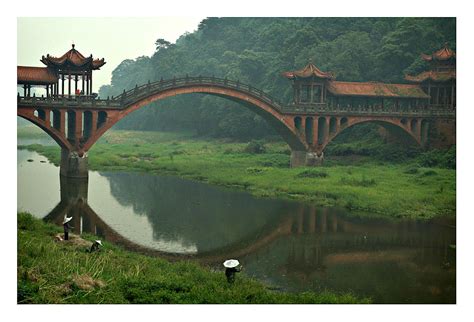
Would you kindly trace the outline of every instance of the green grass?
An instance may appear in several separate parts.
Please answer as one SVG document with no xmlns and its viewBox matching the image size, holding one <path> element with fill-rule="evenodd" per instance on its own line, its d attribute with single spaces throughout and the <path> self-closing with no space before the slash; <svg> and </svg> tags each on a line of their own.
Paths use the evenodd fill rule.
<svg viewBox="0 0 474 322">
<path fill-rule="evenodd" d="M 247 143 L 237 143 L 213 139 L 206 140 L 192 138 L 191 134 L 178 135 L 170 133 L 122 131 L 109 131 L 89 152 L 89 164 L 91 170 L 107 170 L 138 171 L 156 174 L 170 174 L 214 184 L 244 189 L 259 197 L 283 198 L 307 201 L 319 206 L 341 206 L 356 212 L 361 215 L 415 218 L 431 218 L 437 216 L 455 216 L 456 206 L 455 169 L 421 167 L 416 161 L 391 163 L 367 157 L 361 162 L 349 163 L 347 159 L 329 158 L 322 168 L 289 168 L 289 147 L 281 142 L 265 143 L 265 153 L 253 154 L 244 152 L 247 147 Z M 57 164 L 61 161 L 59 147 L 35 145 L 27 147 L 42 154 Z"/>
<path fill-rule="evenodd" d="M 369 299 L 359 299 L 351 294 L 337 294 L 327 291 L 320 293 L 299 293 L 279 292 L 270 290 L 261 283 L 245 276 L 244 272 L 238 274 L 233 285 L 227 284 L 223 271 L 214 271 L 189 261 L 183 261 L 172 263 L 163 259 L 143 255 L 127 251 L 105 241 L 101 252 L 89 254 L 86 250 L 88 245 L 76 243 L 54 241 L 54 236 L 60 232 L 60 227 L 42 222 L 26 213 L 18 213 L 18 265 L 17 269 L 18 303 L 370 303 Z M 93 236 L 82 236 L 86 239 L 93 240 Z"/>
</svg>

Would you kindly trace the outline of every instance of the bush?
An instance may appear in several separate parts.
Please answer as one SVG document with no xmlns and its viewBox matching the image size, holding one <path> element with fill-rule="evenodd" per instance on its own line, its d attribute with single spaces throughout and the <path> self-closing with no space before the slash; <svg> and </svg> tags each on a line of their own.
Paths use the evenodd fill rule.
<svg viewBox="0 0 474 322">
<path fill-rule="evenodd" d="M 375 179 L 366 179 L 364 176 L 362 179 L 350 178 L 343 178 L 339 181 L 343 184 L 347 185 L 364 187 L 368 187 L 376 185 L 376 183 Z"/>
<path fill-rule="evenodd" d="M 416 160 L 422 167 L 435 167 L 451 169 L 456 169 L 456 147 L 454 146 L 446 150 L 442 150 L 434 149 L 423 153 L 418 156 Z"/>
<path fill-rule="evenodd" d="M 304 170 L 296 175 L 295 178 L 324 178 L 328 177 L 328 173 L 317 170 Z"/>
<path fill-rule="evenodd" d="M 246 153 L 255 154 L 262 154 L 266 152 L 266 149 L 263 143 L 259 141 L 254 140 L 250 141 L 244 149 L 245 154 Z"/>
<path fill-rule="evenodd" d="M 419 172 L 419 168 L 414 166 L 412 167 L 407 168 L 404 172 L 406 174 L 417 174 Z"/>
<path fill-rule="evenodd" d="M 428 171 L 424 171 L 420 176 L 424 177 L 426 176 L 430 176 L 437 175 L 437 172 L 433 170 L 426 170 Z"/>
</svg>

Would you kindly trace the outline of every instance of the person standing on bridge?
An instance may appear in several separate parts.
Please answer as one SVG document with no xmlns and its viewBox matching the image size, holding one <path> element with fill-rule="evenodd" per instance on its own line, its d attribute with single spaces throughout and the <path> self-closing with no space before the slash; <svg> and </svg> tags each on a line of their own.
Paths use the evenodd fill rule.
<svg viewBox="0 0 474 322">
<path fill-rule="evenodd" d="M 235 280 L 235 273 L 240 272 L 242 268 L 242 266 L 239 266 L 240 264 L 238 260 L 234 259 L 229 259 L 231 260 L 226 260 L 223 264 L 225 268 L 226 266 L 225 274 L 227 278 L 228 283 L 232 284 Z"/>
<path fill-rule="evenodd" d="M 68 235 L 69 237 L 69 230 L 71 227 L 70 228 L 69 223 L 72 219 L 72 217 L 67 217 L 67 215 L 66 214 L 63 221 L 64 235 L 64 240 L 69 240 Z"/>
</svg>

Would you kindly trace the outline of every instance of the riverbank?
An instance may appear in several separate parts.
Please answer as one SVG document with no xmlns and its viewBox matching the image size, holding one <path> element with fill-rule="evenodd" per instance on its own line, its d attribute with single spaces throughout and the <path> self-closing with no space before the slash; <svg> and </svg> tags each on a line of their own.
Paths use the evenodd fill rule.
<svg viewBox="0 0 474 322">
<path fill-rule="evenodd" d="M 18 213 L 18 266 L 17 270 L 18 294 L 18 303 L 195 303 L 370 303 L 369 299 L 359 299 L 350 294 L 335 294 L 330 292 L 318 293 L 304 293 L 298 294 L 273 291 L 261 283 L 246 277 L 244 272 L 237 275 L 235 283 L 230 286 L 226 281 L 223 271 L 212 271 L 193 262 L 183 261 L 172 263 L 160 258 L 151 257 L 127 251 L 106 241 L 101 251 L 96 253 L 86 252 L 95 236 L 73 236 L 70 241 L 55 241 L 55 236 L 61 232 L 61 228 L 52 224 L 48 224 L 25 213 Z"/>
<path fill-rule="evenodd" d="M 263 145 L 265 151 L 252 150 L 247 143 L 237 143 L 214 139 L 206 140 L 193 138 L 191 134 L 127 131 L 109 131 L 103 137 L 89 152 L 89 164 L 91 170 L 140 171 L 157 174 L 168 174 L 219 185 L 244 189 L 256 196 L 261 197 L 293 199 L 312 203 L 318 206 L 333 206 L 344 207 L 363 216 L 379 216 L 401 218 L 432 218 L 438 216 L 455 216 L 456 205 L 455 188 L 455 170 L 430 167 L 422 167 L 413 162 L 397 163 L 381 162 L 367 157 L 337 158 L 329 158 L 324 166 L 316 168 L 289 168 L 289 147 L 282 142 L 267 142 Z M 60 149 L 56 146 L 31 145 L 24 147 L 44 155 L 54 163 L 60 164 Z"/>
</svg>

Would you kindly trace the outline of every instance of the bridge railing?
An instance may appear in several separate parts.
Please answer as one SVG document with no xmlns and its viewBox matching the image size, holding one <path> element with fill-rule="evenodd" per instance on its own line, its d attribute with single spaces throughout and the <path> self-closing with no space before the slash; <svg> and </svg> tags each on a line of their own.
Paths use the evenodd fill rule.
<svg viewBox="0 0 474 322">
<path fill-rule="evenodd" d="M 288 114 L 315 113 L 321 113 L 325 114 L 327 113 L 337 115 L 366 115 L 389 116 L 422 116 L 445 117 L 453 117 L 457 114 L 455 108 L 444 108 L 428 106 L 406 107 L 392 107 L 388 108 L 376 107 L 358 107 L 336 106 L 329 106 L 325 104 L 313 104 L 311 105 L 287 105 L 282 107 L 282 112 Z"/>
<path fill-rule="evenodd" d="M 22 97 L 18 96 L 17 102 L 22 104 L 20 105 L 36 107 L 35 106 L 41 107 L 62 108 L 66 107 L 71 108 L 121 108 L 121 104 L 119 102 L 113 101 L 109 99 L 92 99 L 79 96 L 74 97 L 37 97 L 33 96 L 27 97 Z"/>
<path fill-rule="evenodd" d="M 221 86 L 227 88 L 232 88 L 254 96 L 270 104 L 278 110 L 282 111 L 282 104 L 278 101 L 263 91 L 248 84 L 241 83 L 238 81 L 230 80 L 225 78 L 207 77 L 200 76 L 196 77 L 186 77 L 169 79 L 145 84 L 124 92 L 118 96 L 112 97 L 112 101 L 120 101 L 124 107 L 125 107 L 141 99 L 146 97 L 152 93 L 169 89 L 182 87 L 192 85 L 204 85 Z"/>
</svg>

